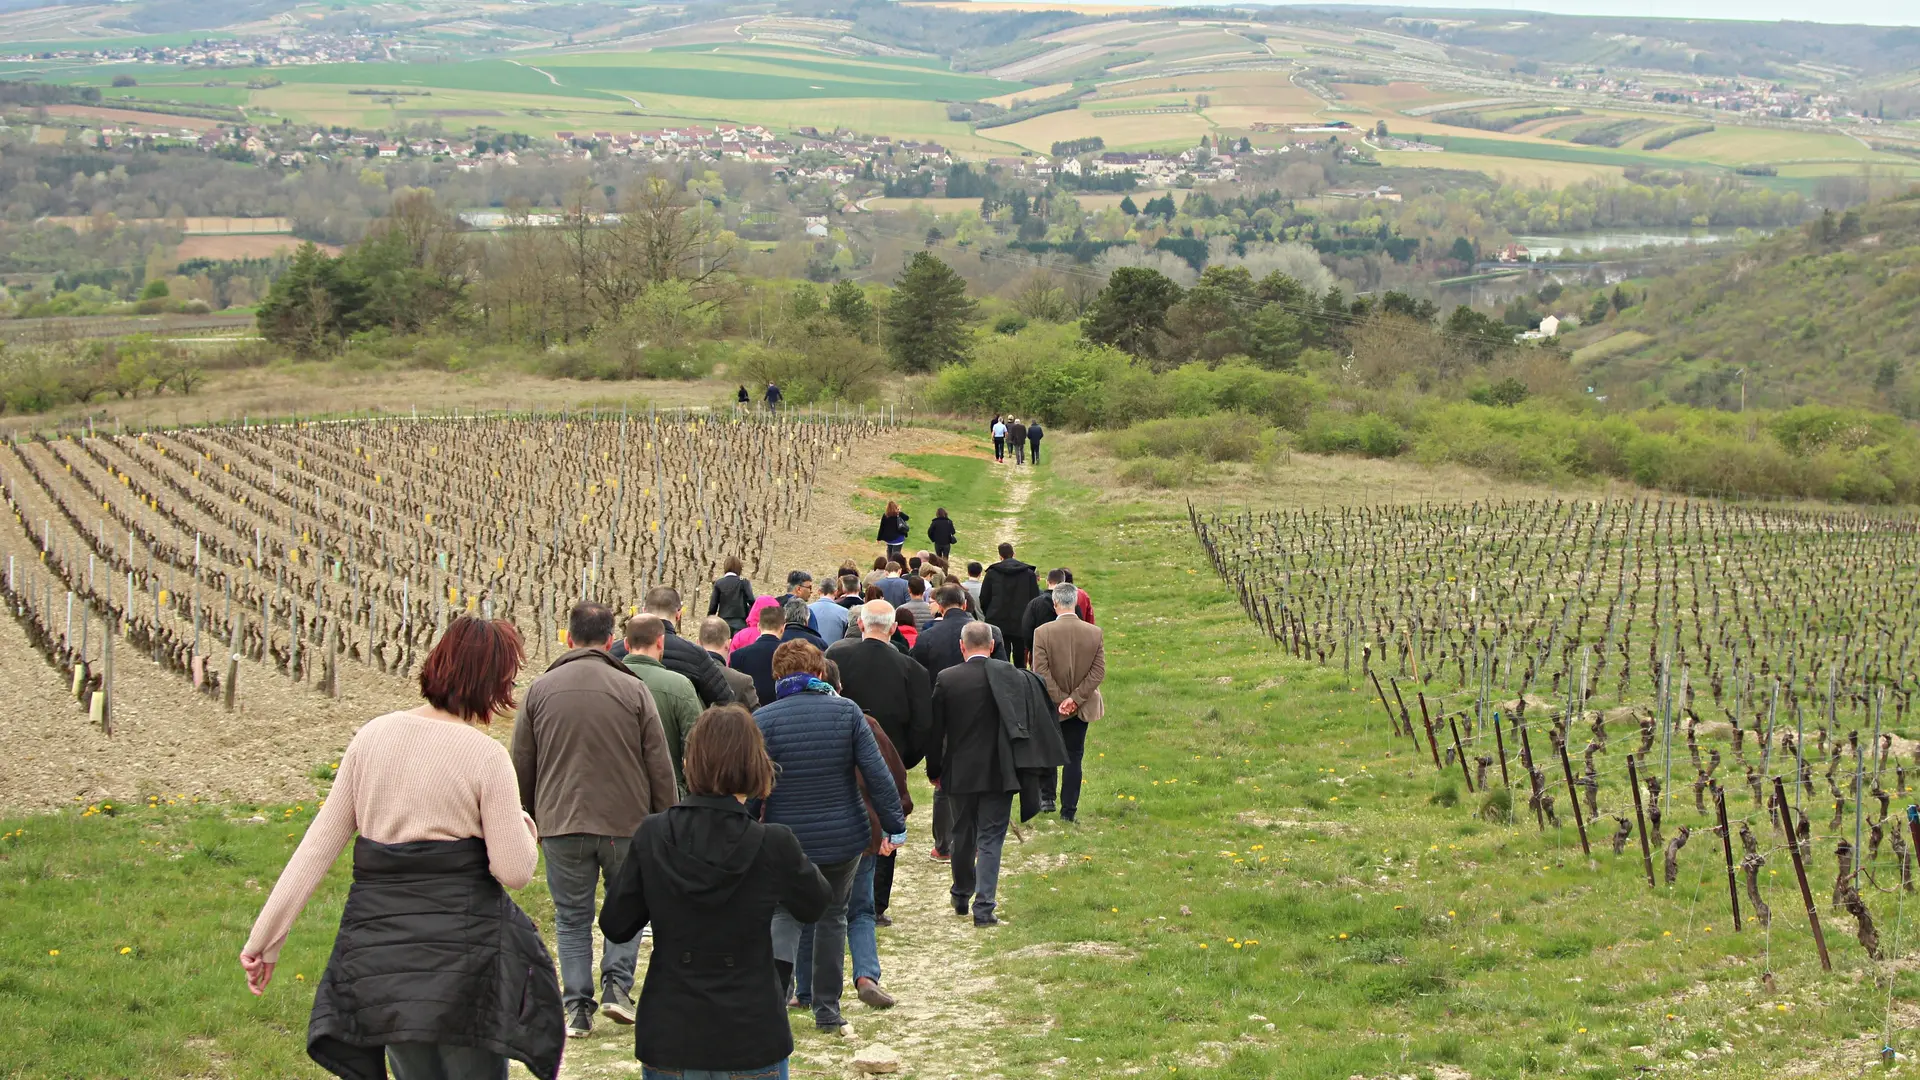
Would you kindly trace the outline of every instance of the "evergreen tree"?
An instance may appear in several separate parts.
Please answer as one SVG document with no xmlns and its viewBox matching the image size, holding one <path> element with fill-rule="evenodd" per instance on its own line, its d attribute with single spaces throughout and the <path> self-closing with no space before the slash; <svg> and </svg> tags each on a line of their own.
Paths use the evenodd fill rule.
<svg viewBox="0 0 1920 1080">
<path fill-rule="evenodd" d="M 1137 217 L 1140 212 L 1138 206 L 1132 199 L 1130 195 L 1124 196 L 1119 205 L 1119 210 L 1124 214 L 1130 217 Z"/>
<path fill-rule="evenodd" d="M 969 358 L 972 344 L 968 325 L 975 313 L 976 303 L 967 296 L 966 281 L 930 252 L 915 253 L 897 281 L 885 316 L 887 348 L 898 370 L 923 373 Z"/>
<path fill-rule="evenodd" d="M 1175 282 L 1155 270 L 1139 267 L 1121 267 L 1113 272 L 1107 284 L 1089 308 L 1082 322 L 1082 333 L 1087 340 L 1117 347 L 1137 357 L 1152 358 L 1158 354 L 1158 336 L 1165 329 L 1168 310 L 1181 299 L 1181 289 Z"/>
<path fill-rule="evenodd" d="M 863 340 L 869 340 L 874 320 L 874 311 L 862 288 L 853 281 L 843 280 L 836 283 L 830 291 L 827 306 L 827 313 L 839 321 L 851 332 Z"/>
</svg>

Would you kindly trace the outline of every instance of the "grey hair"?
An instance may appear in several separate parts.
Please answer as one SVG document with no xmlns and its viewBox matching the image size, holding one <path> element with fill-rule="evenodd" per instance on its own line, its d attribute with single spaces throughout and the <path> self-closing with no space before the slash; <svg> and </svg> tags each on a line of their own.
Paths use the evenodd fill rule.
<svg viewBox="0 0 1920 1080">
<path fill-rule="evenodd" d="M 1057 608 L 1072 608 L 1077 605 L 1079 592 L 1076 585 L 1064 582 L 1054 586 L 1049 590 L 1052 604 Z"/>
<path fill-rule="evenodd" d="M 782 607 L 786 620 L 789 625 L 797 624 L 804 625 L 809 621 L 809 608 L 806 602 L 796 597 L 788 599 Z"/>
<path fill-rule="evenodd" d="M 890 631 L 896 622 L 894 610 L 889 606 L 884 610 L 870 610 L 869 607 L 878 608 L 884 601 L 863 605 L 859 617 L 863 629 L 871 631 Z"/>
<path fill-rule="evenodd" d="M 964 647 L 972 649 L 991 648 L 994 642 L 992 625 L 984 621 L 975 620 L 967 622 L 961 629 L 961 643 Z"/>
</svg>

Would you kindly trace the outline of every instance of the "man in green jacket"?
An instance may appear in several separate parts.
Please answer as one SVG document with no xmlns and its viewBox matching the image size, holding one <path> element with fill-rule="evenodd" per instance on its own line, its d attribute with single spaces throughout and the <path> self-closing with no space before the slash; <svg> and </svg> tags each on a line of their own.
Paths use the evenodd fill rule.
<svg viewBox="0 0 1920 1080">
<path fill-rule="evenodd" d="M 649 689 L 659 713 L 680 795 L 684 799 L 686 790 L 682 759 L 685 742 L 702 710 L 696 689 L 688 678 L 665 667 L 662 661 L 666 638 L 666 624 L 656 615 L 643 613 L 630 618 L 626 627 L 627 652 L 623 662 Z"/>
</svg>

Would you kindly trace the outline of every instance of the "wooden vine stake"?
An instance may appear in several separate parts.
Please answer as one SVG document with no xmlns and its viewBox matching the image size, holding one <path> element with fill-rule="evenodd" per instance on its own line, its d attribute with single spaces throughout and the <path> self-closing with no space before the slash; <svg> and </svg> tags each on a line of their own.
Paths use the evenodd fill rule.
<svg viewBox="0 0 1920 1080">
<path fill-rule="evenodd" d="M 1467 759 L 1463 750 L 1456 720 L 1453 716 L 1449 714 L 1448 723 L 1451 731 L 1455 752 L 1461 767 L 1467 790 L 1470 794 L 1476 791 L 1470 772 Z"/>
<path fill-rule="evenodd" d="M 1439 759 L 1433 726 L 1423 691 L 1416 695 L 1422 712 L 1422 719 L 1433 764 L 1437 772 L 1441 771 L 1442 767 Z"/>
<path fill-rule="evenodd" d="M 110 610 L 103 619 L 103 665 L 101 689 L 95 693 L 92 719 L 99 723 L 104 734 L 111 736 L 113 727 L 112 695 L 114 687 L 114 655 L 113 642 L 117 631 L 114 618 Z"/>
<path fill-rule="evenodd" d="M 228 711 L 232 711 L 235 705 L 239 667 L 241 644 L 241 619 L 235 616 L 232 623 L 231 640 L 224 692 L 224 708 Z"/>
<path fill-rule="evenodd" d="M 1716 783 L 1713 787 L 1714 802 L 1719 824 L 1718 828 L 1723 844 L 1723 851 L 1733 922 L 1736 932 L 1742 931 L 1742 922 L 1736 877 L 1731 845 L 1732 839 L 1726 811 L 1724 789 Z"/>
<path fill-rule="evenodd" d="M 1645 875 L 1650 887 L 1655 887 L 1656 883 L 1653 870 L 1640 782 L 1635 757 L 1630 753 L 1627 758 L 1627 765 L 1629 781 L 1633 795 Z"/>
<path fill-rule="evenodd" d="M 1567 751 L 1567 738 L 1563 735 L 1557 742 L 1560 758 L 1563 766 L 1563 770 L 1584 856 L 1591 858 L 1590 845 L 1580 800 L 1576 789 Z"/>
<path fill-rule="evenodd" d="M 1789 843 L 1788 846 L 1803 902 L 1824 971 L 1831 972 L 1832 967 L 1817 909 L 1807 879 L 1803 860 L 1798 843 Z M 1773 779 L 1777 798 L 1784 807 L 1786 801 L 1783 781 L 1776 775 Z"/>
</svg>

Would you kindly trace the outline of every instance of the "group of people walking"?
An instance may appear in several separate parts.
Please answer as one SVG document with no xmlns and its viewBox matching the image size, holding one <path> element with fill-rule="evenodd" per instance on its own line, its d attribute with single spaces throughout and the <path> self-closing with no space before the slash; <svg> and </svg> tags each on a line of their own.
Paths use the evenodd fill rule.
<svg viewBox="0 0 1920 1080">
<path fill-rule="evenodd" d="M 1013 455 L 1015 464 L 1025 464 L 1030 451 L 1032 465 L 1040 465 L 1041 442 L 1044 436 L 1042 424 L 1037 418 L 1028 423 L 1014 416 L 1005 418 L 997 414 L 990 423 L 990 431 L 993 441 L 995 461 L 1004 463 L 1009 452 Z"/>
<path fill-rule="evenodd" d="M 909 770 L 922 767 L 933 788 L 931 857 L 949 864 L 951 910 L 984 928 L 1002 921 L 997 888 L 1003 843 L 1015 813 L 1076 819 L 1087 728 L 1102 715 L 1103 641 L 1089 599 L 1063 567 L 1040 577 L 1003 542 L 999 561 L 951 573 L 952 520 L 940 509 L 928 533 L 938 549 L 903 557 L 908 515 L 889 503 L 873 568 L 789 572 L 781 595 L 758 594 L 737 558 L 727 560 L 690 639 L 678 590 L 656 587 L 624 622 L 608 604 L 583 600 L 570 611 L 566 650 L 515 699 L 524 646 L 511 623 L 460 616 L 420 669 L 421 706 L 373 719 L 352 738 L 333 788 L 270 895 L 240 957 L 253 993 L 266 989 L 289 928 L 349 839 L 354 843 L 354 882 L 312 1015 L 308 1054 L 339 1077 L 415 1080 L 506 1077 L 511 1059 L 552 1080 L 567 1037 L 587 1036 L 597 1017 L 634 1026 L 643 1077 L 703 1080 L 786 1077 L 793 1046 L 785 1011 L 805 1007 L 821 1032 L 844 1033 L 845 954 L 851 951 L 853 996 L 870 1008 L 888 1008 L 876 932 L 888 926 L 898 854 L 909 838 Z M 555 914 L 557 969 L 534 925 L 507 894 L 529 883 L 542 855 Z M 509 748 L 482 730 L 497 714 L 517 709 Z M 639 940 L 651 934 L 652 955 L 636 1001 L 634 990 Z M 597 974 L 592 960 L 595 921 L 604 940 Z"/>
</svg>

